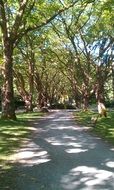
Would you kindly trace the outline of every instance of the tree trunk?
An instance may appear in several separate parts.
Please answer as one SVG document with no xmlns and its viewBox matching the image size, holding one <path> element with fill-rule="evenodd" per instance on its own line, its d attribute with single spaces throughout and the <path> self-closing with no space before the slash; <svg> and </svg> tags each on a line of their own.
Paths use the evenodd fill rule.
<svg viewBox="0 0 114 190">
<path fill-rule="evenodd" d="M 95 93 L 97 102 L 98 112 L 100 116 L 104 116 L 107 117 L 106 108 L 104 102 L 105 102 L 104 93 L 104 86 L 103 81 L 99 81 L 99 82 L 96 86 L 96 92 Z"/>
<path fill-rule="evenodd" d="M 45 106 L 45 97 L 41 91 L 38 96 L 38 106 L 41 108 Z"/>
<path fill-rule="evenodd" d="M 113 99 L 114 101 L 114 64 L 112 64 L 112 87 Z"/>
<path fill-rule="evenodd" d="M 26 91 L 25 86 L 25 82 L 23 76 L 20 72 L 16 71 L 14 72 L 15 78 L 15 83 L 18 91 L 20 95 L 25 103 L 25 106 L 26 112 L 32 111 L 32 99 L 31 94 Z"/>
<path fill-rule="evenodd" d="M 83 98 L 83 107 L 84 111 L 87 111 L 88 109 L 89 104 L 89 100 L 88 95 L 85 94 Z"/>
<path fill-rule="evenodd" d="M 29 93 L 30 100 L 29 98 L 30 101 L 29 104 L 30 102 L 29 107 L 29 111 L 33 111 L 33 99 L 34 85 L 34 64 L 35 66 L 34 54 L 32 53 L 31 57 L 32 55 L 32 57 L 29 64 L 29 91 L 30 95 Z"/>
<path fill-rule="evenodd" d="M 13 57 L 12 59 L 13 51 L 13 47 L 12 42 L 11 44 L 9 40 L 7 40 L 6 42 L 5 40 L 4 47 L 4 77 L 3 75 L 4 79 L 2 91 L 2 113 L 1 118 L 6 119 L 11 119 L 15 120 L 16 119 L 15 110 L 14 100 L 13 83 Z"/>
<path fill-rule="evenodd" d="M 76 94 L 74 94 L 74 97 L 76 108 L 81 108 L 81 101 L 78 95 Z"/>
<path fill-rule="evenodd" d="M 83 107 L 84 111 L 87 111 L 88 110 L 89 102 L 89 98 L 90 96 L 87 84 L 86 85 L 86 81 L 82 86 L 82 97 Z"/>
</svg>

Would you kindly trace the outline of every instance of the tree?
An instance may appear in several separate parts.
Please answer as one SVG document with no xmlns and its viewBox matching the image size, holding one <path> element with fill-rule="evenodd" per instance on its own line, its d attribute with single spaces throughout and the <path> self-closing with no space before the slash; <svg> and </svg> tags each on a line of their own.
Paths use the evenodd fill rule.
<svg viewBox="0 0 114 190">
<path fill-rule="evenodd" d="M 82 104 L 85 111 L 88 107 L 89 103 L 89 99 L 91 95 L 92 85 L 93 80 L 92 79 L 92 74 L 94 66 L 93 67 L 92 57 L 87 39 L 84 33 L 85 28 L 84 30 L 85 25 L 90 18 L 90 13 L 91 13 L 90 9 L 88 12 L 88 4 L 84 4 L 83 7 L 81 3 L 80 4 L 80 8 L 78 7 L 79 8 L 74 7 L 72 10 L 61 16 L 61 27 L 55 27 L 53 24 L 53 28 L 56 33 L 59 37 L 61 39 L 66 38 L 67 40 L 66 42 L 64 39 L 64 45 L 62 45 L 66 47 L 66 57 L 65 58 L 61 60 L 62 56 L 56 54 L 58 58 L 65 67 L 65 68 L 67 72 L 63 72 L 67 77 L 69 80 L 72 87 L 72 90 L 77 107 Z"/>
<path fill-rule="evenodd" d="M 31 31 L 36 30 L 46 25 L 58 15 L 69 8 L 70 7 L 74 6 L 74 4 L 78 2 L 76 1 L 75 1 L 67 6 L 63 7 L 61 4 L 57 2 L 56 4 L 48 2 L 49 1 L 43 1 L 36 3 L 35 0 L 30 1 L 26 0 L 18 1 L 15 2 L 11 0 L 8 1 L 2 0 L 0 2 L 0 23 L 3 39 L 3 44 L 4 64 L 4 78 L 2 92 L 2 118 L 7 119 L 16 119 L 14 101 L 13 80 L 13 55 L 14 49 L 17 45 L 23 36 L 24 35 Z M 49 13 L 46 11 L 50 9 Z M 60 10 L 61 5 L 62 7 Z"/>
<path fill-rule="evenodd" d="M 18 43 L 17 49 L 17 53 L 16 58 L 14 58 L 15 63 L 14 68 L 15 72 L 16 84 L 18 91 L 22 97 L 25 102 L 26 106 L 26 111 L 32 111 L 33 109 L 33 102 L 34 84 L 34 79 L 35 61 L 35 46 L 34 42 L 36 38 L 31 34 L 29 36 L 27 35 L 24 37 L 23 38 L 19 44 Z M 26 74 L 28 77 L 27 81 L 28 85 L 28 89 L 26 90 L 25 91 L 25 87 L 24 81 L 23 74 L 22 74 L 18 71 L 19 67 L 18 65 L 25 65 L 25 68 Z M 23 63 L 19 63 L 20 55 Z M 19 77 L 20 79 L 21 84 L 23 83 L 24 84 L 23 86 L 22 84 L 20 89 Z M 16 60 L 18 57 L 18 63 Z M 23 73 L 22 69 L 21 72 Z"/>
</svg>

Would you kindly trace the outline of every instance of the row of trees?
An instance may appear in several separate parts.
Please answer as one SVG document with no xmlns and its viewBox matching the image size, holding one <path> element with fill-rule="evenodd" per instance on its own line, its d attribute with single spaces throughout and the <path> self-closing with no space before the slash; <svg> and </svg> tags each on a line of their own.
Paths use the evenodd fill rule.
<svg viewBox="0 0 114 190">
<path fill-rule="evenodd" d="M 0 65 L 1 70 L 0 81 L 2 85 L 2 118 L 7 118 L 16 119 L 14 101 L 14 94 L 18 93 L 25 102 L 27 111 L 31 111 L 33 103 L 42 107 L 48 102 L 51 104 L 55 101 L 58 101 L 62 95 L 67 95 L 75 100 L 77 108 L 78 107 L 83 104 L 84 109 L 88 109 L 89 101 L 93 98 L 95 98 L 97 102 L 104 102 L 105 98 L 110 95 L 114 99 L 114 67 L 113 63 L 114 55 L 113 21 L 114 13 L 113 14 L 114 3 L 109 0 L 96 0 L 92 1 L 86 0 L 74 0 L 56 1 L 42 0 L 38 2 L 34 0 L 30 1 L 26 0 L 18 1 L 6 0 L 8 1 L 0 0 L 0 12 L 1 16 L 0 23 L 1 28 Z"/>
</svg>

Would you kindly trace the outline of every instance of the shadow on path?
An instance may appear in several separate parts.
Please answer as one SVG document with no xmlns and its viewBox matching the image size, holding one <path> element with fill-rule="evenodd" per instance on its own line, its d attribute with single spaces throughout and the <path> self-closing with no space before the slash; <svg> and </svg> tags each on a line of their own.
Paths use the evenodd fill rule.
<svg viewBox="0 0 114 190">
<path fill-rule="evenodd" d="M 114 149 L 107 144 L 103 142 L 100 138 L 94 137 L 85 132 L 82 127 L 77 126 L 73 120 L 71 112 L 66 111 L 62 112 L 56 112 L 46 118 L 34 122 L 34 131 L 32 137 L 22 148 L 15 156 L 14 154 L 14 161 L 16 158 L 16 162 L 13 163 L 13 168 L 9 172 L 5 174 L 6 177 L 11 174 L 11 181 L 9 180 L 8 184 L 2 184 L 2 189 L 15 190 L 98 190 L 106 190 L 104 189 L 113 190 L 114 188 Z"/>
</svg>

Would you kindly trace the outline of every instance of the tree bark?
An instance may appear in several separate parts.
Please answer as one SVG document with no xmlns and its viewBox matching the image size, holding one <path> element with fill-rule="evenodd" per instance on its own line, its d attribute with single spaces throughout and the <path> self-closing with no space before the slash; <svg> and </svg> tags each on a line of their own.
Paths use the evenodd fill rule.
<svg viewBox="0 0 114 190">
<path fill-rule="evenodd" d="M 83 100 L 83 107 L 84 111 L 87 111 L 88 110 L 89 100 L 88 95 L 84 95 Z"/>
<path fill-rule="evenodd" d="M 6 119 L 11 119 L 15 120 L 16 119 L 15 110 L 14 100 L 13 83 L 13 57 L 12 59 L 13 53 L 13 43 L 9 42 L 11 41 L 7 39 L 7 40 L 4 41 L 4 74 L 3 79 L 4 77 L 4 81 L 3 85 L 4 84 L 2 88 L 2 113 L 1 118 Z"/>
<path fill-rule="evenodd" d="M 104 115 L 106 117 L 107 116 L 106 112 L 106 108 L 104 102 L 105 102 L 104 87 L 104 83 L 106 80 L 106 78 L 104 78 L 102 72 L 103 72 L 101 67 L 97 67 L 97 84 L 95 86 L 95 94 L 97 102 L 99 115 L 102 116 Z"/>
<path fill-rule="evenodd" d="M 85 111 L 89 110 L 88 109 L 89 104 L 89 100 L 90 94 L 88 89 L 86 88 L 89 88 L 85 85 L 83 85 L 82 95 L 83 109 Z"/>
<path fill-rule="evenodd" d="M 112 90 L 113 96 L 112 97 L 114 101 L 114 64 L 112 64 Z"/>
<path fill-rule="evenodd" d="M 15 82 L 16 86 L 19 93 L 25 103 L 25 106 L 26 112 L 33 111 L 31 109 L 32 103 L 31 99 L 32 100 L 30 93 L 29 94 L 27 90 L 26 92 L 25 86 L 25 82 L 23 76 L 20 72 L 16 71 L 14 73 L 16 81 L 15 79 Z"/>
<path fill-rule="evenodd" d="M 29 93 L 30 100 L 29 111 L 33 111 L 33 99 L 34 85 L 34 70 L 35 62 L 34 58 L 34 54 L 32 51 L 31 58 L 31 59 L 29 63 L 29 91 L 30 95 Z"/>
</svg>

